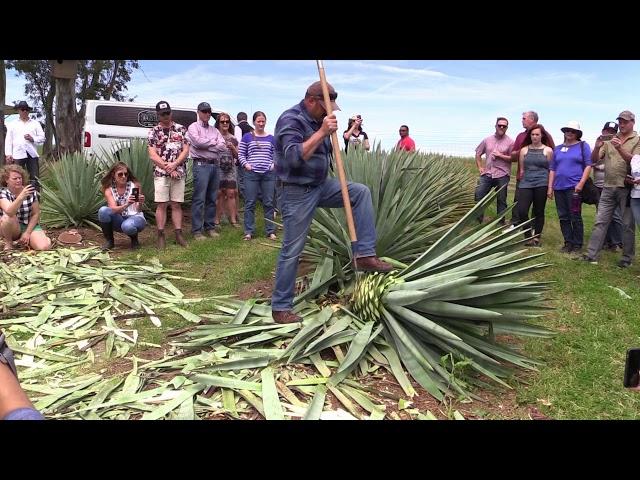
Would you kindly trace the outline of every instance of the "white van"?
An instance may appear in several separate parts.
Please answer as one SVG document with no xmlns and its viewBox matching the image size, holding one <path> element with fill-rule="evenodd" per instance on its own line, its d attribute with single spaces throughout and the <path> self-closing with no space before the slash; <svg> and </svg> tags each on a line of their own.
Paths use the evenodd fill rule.
<svg viewBox="0 0 640 480">
<path fill-rule="evenodd" d="M 89 157 L 101 153 L 103 149 L 108 152 L 114 152 L 119 144 L 124 141 L 137 138 L 146 139 L 150 128 L 158 124 L 156 115 L 155 104 L 148 104 L 100 100 L 86 100 L 85 121 L 83 131 L 83 150 Z M 172 110 L 172 120 L 188 128 L 193 122 L 197 121 L 197 108 L 191 107 L 174 106 L 170 103 Z M 212 110 L 213 124 L 221 110 Z"/>
</svg>

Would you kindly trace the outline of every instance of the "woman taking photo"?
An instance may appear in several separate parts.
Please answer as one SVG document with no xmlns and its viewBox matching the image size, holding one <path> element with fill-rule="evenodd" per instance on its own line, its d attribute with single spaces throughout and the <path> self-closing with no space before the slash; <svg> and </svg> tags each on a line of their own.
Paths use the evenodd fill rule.
<svg viewBox="0 0 640 480">
<path fill-rule="evenodd" d="M 245 169 L 244 179 L 245 185 L 244 240 L 251 240 L 255 235 L 255 207 L 259 190 L 261 193 L 264 212 L 266 236 L 272 240 L 276 239 L 276 226 L 273 222 L 274 216 L 275 173 L 273 160 L 275 152 L 273 135 L 265 133 L 266 116 L 263 112 L 258 111 L 253 114 L 254 131 L 243 136 L 239 146 L 239 159 L 241 167 Z"/>
<path fill-rule="evenodd" d="M 29 183 L 28 173 L 21 167 L 15 164 L 4 166 L 0 174 L 0 219 L 0 232 L 4 240 L 4 251 L 12 250 L 13 242 L 17 240 L 18 244 L 36 250 L 48 250 L 51 246 L 51 241 L 45 234 L 39 224 L 40 212 L 38 196 L 33 185 Z"/>
<path fill-rule="evenodd" d="M 524 172 L 519 186 L 518 217 L 522 224 L 529 219 L 529 211 L 532 204 L 534 221 L 532 226 L 533 230 L 526 233 L 525 237 L 529 240 L 524 245 L 541 247 L 541 234 L 544 226 L 549 172 L 549 164 L 553 157 L 553 150 L 549 145 L 549 136 L 543 126 L 539 124 L 533 126 L 528 132 L 519 155 L 519 171 Z"/>
<path fill-rule="evenodd" d="M 348 151 L 349 146 L 362 146 L 367 152 L 370 148 L 368 136 L 362 129 L 362 120 L 361 115 L 353 115 L 348 122 L 348 127 L 343 134 L 343 136 L 345 143 L 345 152 Z"/>
<path fill-rule="evenodd" d="M 215 127 L 219 130 L 225 141 L 227 146 L 227 151 L 221 154 L 220 159 L 220 179 L 216 202 L 217 207 L 216 212 L 215 224 L 219 226 L 220 220 L 221 212 L 227 215 L 230 223 L 233 227 L 239 228 L 238 218 L 237 195 L 237 172 L 235 163 L 238 158 L 238 141 L 233 133 L 234 127 L 231 123 L 229 114 L 223 112 L 218 115 L 216 120 Z"/>
<path fill-rule="evenodd" d="M 564 246 L 559 250 L 563 253 L 579 252 L 583 245 L 584 227 L 581 212 L 582 197 L 581 193 L 591 171 L 591 149 L 587 142 L 581 141 L 582 133 L 578 121 L 570 121 L 561 130 L 564 134 L 564 144 L 555 147 L 553 158 L 550 164 L 550 170 L 547 197 L 550 199 L 555 197 L 556 207 L 564 240 Z"/>
<path fill-rule="evenodd" d="M 139 248 L 138 233 L 145 228 L 146 222 L 141 208 L 145 198 L 139 182 L 124 162 L 117 162 L 108 172 L 101 181 L 103 191 L 107 204 L 98 210 L 98 217 L 106 242 L 102 249 L 107 250 L 114 248 L 114 231 L 122 232 L 131 238 L 131 249 Z"/>
</svg>

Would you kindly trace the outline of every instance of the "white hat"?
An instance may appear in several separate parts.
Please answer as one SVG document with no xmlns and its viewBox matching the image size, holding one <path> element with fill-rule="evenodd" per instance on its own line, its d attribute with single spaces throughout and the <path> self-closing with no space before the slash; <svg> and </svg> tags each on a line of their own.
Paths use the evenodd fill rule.
<svg viewBox="0 0 640 480">
<path fill-rule="evenodd" d="M 567 122 L 567 126 L 560 129 L 564 134 L 568 130 L 573 130 L 577 131 L 579 136 L 582 136 L 582 131 L 580 125 L 577 121 L 573 120 Z"/>
</svg>

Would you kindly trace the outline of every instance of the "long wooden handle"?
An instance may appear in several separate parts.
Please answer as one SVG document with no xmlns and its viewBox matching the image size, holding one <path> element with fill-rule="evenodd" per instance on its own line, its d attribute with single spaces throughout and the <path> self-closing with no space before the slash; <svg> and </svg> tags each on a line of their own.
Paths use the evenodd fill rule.
<svg viewBox="0 0 640 480">
<path fill-rule="evenodd" d="M 341 156 L 341 150 L 338 139 L 337 133 L 335 130 L 331 135 L 334 156 L 339 178 L 349 233 L 351 242 L 357 242 L 357 239 L 353 216 L 344 168 Z M 321 60 L 317 60 L 317 64 L 320 78 L 327 115 L 331 115 L 333 113 L 323 64 Z"/>
</svg>

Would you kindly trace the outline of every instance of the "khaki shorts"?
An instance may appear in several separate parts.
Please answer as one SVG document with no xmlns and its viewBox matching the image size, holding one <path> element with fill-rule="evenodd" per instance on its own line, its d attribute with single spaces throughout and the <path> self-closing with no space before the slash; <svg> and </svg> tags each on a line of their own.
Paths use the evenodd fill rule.
<svg viewBox="0 0 640 480">
<path fill-rule="evenodd" d="M 178 179 L 167 177 L 154 177 L 155 197 L 155 203 L 174 202 L 180 203 L 184 202 L 185 182 L 185 177 Z"/>
</svg>

